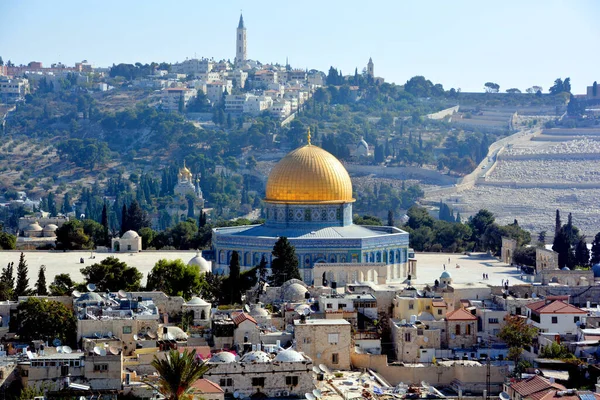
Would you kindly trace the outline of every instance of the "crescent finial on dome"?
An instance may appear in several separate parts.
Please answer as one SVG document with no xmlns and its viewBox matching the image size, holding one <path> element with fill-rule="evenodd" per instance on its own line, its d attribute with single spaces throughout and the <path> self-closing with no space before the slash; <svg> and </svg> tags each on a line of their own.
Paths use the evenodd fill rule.
<svg viewBox="0 0 600 400">
<path fill-rule="evenodd" d="M 307 141 L 308 145 L 311 145 L 311 135 L 310 128 L 309 126 L 307 133 Z"/>
</svg>

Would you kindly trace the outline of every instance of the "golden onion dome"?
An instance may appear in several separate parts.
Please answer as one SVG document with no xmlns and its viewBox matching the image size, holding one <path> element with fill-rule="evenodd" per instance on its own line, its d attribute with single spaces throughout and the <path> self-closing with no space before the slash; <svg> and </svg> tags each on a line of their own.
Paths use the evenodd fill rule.
<svg viewBox="0 0 600 400">
<path fill-rule="evenodd" d="M 309 204 L 330 203 L 342 203 L 353 202 L 351 180 L 346 170 L 339 160 L 331 154 L 319 147 L 308 144 L 289 153 L 275 165 L 269 176 L 266 188 L 266 196 L 265 201 L 275 203 Z"/>
</svg>

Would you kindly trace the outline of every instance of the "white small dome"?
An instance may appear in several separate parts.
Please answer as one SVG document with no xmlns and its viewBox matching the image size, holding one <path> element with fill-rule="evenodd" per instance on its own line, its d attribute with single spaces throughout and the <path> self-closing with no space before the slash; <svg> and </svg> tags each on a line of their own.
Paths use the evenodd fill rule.
<svg viewBox="0 0 600 400">
<path fill-rule="evenodd" d="M 288 349 L 279 352 L 274 359 L 274 361 L 287 362 L 300 362 L 305 361 L 305 359 L 302 354 L 292 349 Z"/>
<path fill-rule="evenodd" d="M 262 351 L 253 351 L 246 354 L 242 357 L 240 361 L 246 363 L 250 362 L 263 363 L 267 363 L 271 361 L 271 360 L 267 353 L 266 353 Z"/>
<path fill-rule="evenodd" d="M 138 233 L 132 230 L 129 230 L 122 235 L 121 239 L 135 239 L 139 237 Z"/>
<path fill-rule="evenodd" d="M 250 313 L 251 316 L 256 317 L 265 317 L 269 316 L 269 312 L 264 308 L 260 305 L 255 305 L 252 309 Z"/>
<path fill-rule="evenodd" d="M 440 276 L 440 278 L 445 279 L 443 278 L 447 279 L 451 278 L 451 274 L 447 271 L 444 271 Z"/>
<path fill-rule="evenodd" d="M 212 270 L 211 263 L 202 257 L 202 253 L 198 252 L 193 258 L 189 260 L 187 265 L 190 266 L 198 266 L 200 271 L 200 273 L 205 273 L 212 272 Z"/>
<path fill-rule="evenodd" d="M 30 224 L 23 230 L 28 231 L 41 231 L 44 229 L 36 222 L 31 224 Z"/>
<path fill-rule="evenodd" d="M 236 357 L 235 355 L 231 353 L 226 351 L 222 351 L 213 355 L 209 360 L 208 362 L 211 363 L 231 363 L 236 361 Z"/>
<path fill-rule="evenodd" d="M 180 328 L 176 326 L 168 326 L 167 329 L 167 339 L 183 340 L 187 340 L 188 339 L 188 335 Z"/>
<path fill-rule="evenodd" d="M 187 302 L 184 304 L 189 305 L 206 306 L 211 305 L 199 297 L 194 296 Z"/>
<path fill-rule="evenodd" d="M 305 287 L 299 283 L 293 283 L 284 289 L 284 300 L 294 302 L 301 301 L 305 300 L 305 294 L 307 291 L 306 287 Z"/>
</svg>

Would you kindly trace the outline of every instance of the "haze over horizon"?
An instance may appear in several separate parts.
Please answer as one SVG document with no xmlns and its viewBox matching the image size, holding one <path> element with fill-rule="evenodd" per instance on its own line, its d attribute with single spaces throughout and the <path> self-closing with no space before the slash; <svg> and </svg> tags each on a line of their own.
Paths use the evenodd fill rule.
<svg viewBox="0 0 600 400">
<path fill-rule="evenodd" d="M 523 90 L 534 85 L 542 86 L 545 94 L 556 78 L 571 78 L 573 94 L 585 93 L 585 87 L 600 79 L 596 71 L 600 61 L 600 54 L 592 48 L 593 38 L 600 38 L 600 25 L 596 22 L 600 11 L 600 3 L 590 0 L 574 2 L 537 0 L 524 3 L 515 0 L 490 2 L 460 1 L 451 3 L 430 1 L 408 2 L 383 1 L 366 3 L 351 1 L 340 3 L 308 1 L 301 7 L 257 7 L 241 1 L 203 3 L 187 0 L 171 5 L 152 0 L 143 3 L 108 0 L 101 3 L 80 3 L 74 0 L 63 0 L 59 8 L 55 3 L 39 0 L 23 1 L 5 0 L 0 3 L 0 57 L 17 65 L 40 60 L 45 66 L 58 61 L 70 65 L 85 59 L 100 68 L 120 63 L 176 62 L 195 57 L 212 57 L 218 59 L 234 59 L 235 32 L 241 8 L 248 33 L 248 58 L 265 63 L 285 64 L 287 56 L 292 67 L 326 70 L 332 65 L 348 75 L 362 70 L 371 56 L 375 64 L 375 74 L 398 84 L 403 84 L 414 75 L 422 75 L 433 82 L 467 91 L 483 91 L 484 83 L 490 81 L 499 83 L 501 92 L 514 87 Z"/>
</svg>

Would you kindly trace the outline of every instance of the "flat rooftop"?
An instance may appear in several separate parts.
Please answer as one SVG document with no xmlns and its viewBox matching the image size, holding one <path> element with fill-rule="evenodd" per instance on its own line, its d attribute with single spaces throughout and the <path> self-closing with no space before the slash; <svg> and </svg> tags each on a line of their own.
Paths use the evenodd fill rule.
<svg viewBox="0 0 600 400">
<path fill-rule="evenodd" d="M 306 319 L 305 322 L 301 323 L 300 320 L 294 320 L 294 325 L 310 325 L 314 326 L 323 325 L 351 325 L 349 324 L 351 323 L 346 320 L 342 319 Z"/>
<path fill-rule="evenodd" d="M 46 265 L 46 280 L 49 285 L 57 274 L 68 273 L 74 281 L 79 282 L 83 280 L 80 269 L 99 262 L 108 257 L 114 256 L 129 266 L 135 267 L 143 274 L 142 285 L 145 285 L 147 276 L 157 261 L 161 259 L 173 260 L 182 259 L 185 264 L 196 255 L 196 251 L 144 251 L 136 253 L 101 253 L 93 252 L 94 260 L 89 257 L 93 254 L 89 251 L 43 251 L 37 250 L 33 251 L 23 251 L 28 268 L 29 287 L 33 287 L 38 277 L 38 272 L 41 265 Z M 4 267 L 10 262 L 14 262 L 15 274 L 21 251 L 0 251 L 0 267 Z M 85 263 L 79 262 L 82 257 Z"/>
</svg>

